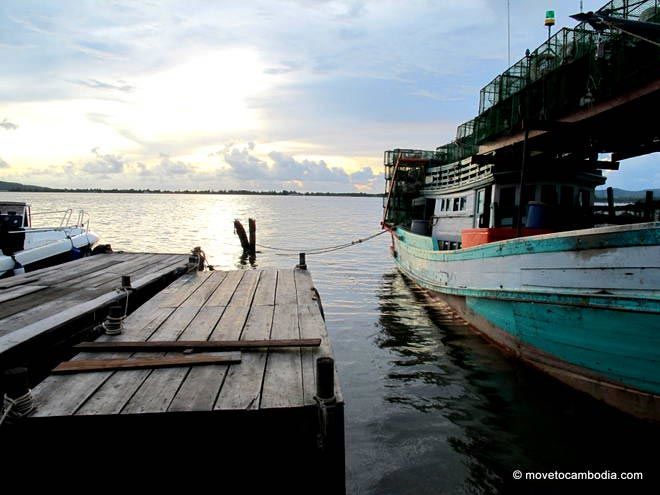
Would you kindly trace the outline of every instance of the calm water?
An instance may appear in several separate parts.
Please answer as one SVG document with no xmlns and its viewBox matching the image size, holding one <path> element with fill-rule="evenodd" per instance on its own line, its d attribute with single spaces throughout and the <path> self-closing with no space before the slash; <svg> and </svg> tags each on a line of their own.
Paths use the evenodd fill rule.
<svg viewBox="0 0 660 495">
<path fill-rule="evenodd" d="M 370 494 L 503 493 L 522 486 L 510 481 L 513 469 L 532 471 L 643 471 L 647 479 L 657 474 L 659 430 L 630 419 L 500 355 L 499 351 L 468 331 L 444 328 L 420 293 L 397 272 L 389 256 L 386 235 L 359 246 L 307 259 L 322 298 L 346 402 L 347 492 Z M 218 269 L 250 268 L 239 261 L 240 245 L 233 233 L 232 219 L 257 218 L 258 242 L 272 246 L 310 248 L 342 243 L 377 231 L 381 210 L 380 198 L 360 198 L 115 194 L 34 194 L 0 193 L 0 200 L 28 200 L 36 211 L 77 207 L 91 211 L 91 228 L 116 250 L 167 252 L 185 252 L 200 244 Z M 264 250 L 257 258 L 258 267 L 291 267 L 297 259 Z M 638 482 L 627 481 L 614 484 L 635 494 L 641 488 Z M 566 490 L 568 482 L 555 482 L 550 490 Z M 583 489 L 597 488 L 611 482 L 592 482 Z M 536 491 L 537 487 L 528 485 L 525 491 Z"/>
</svg>

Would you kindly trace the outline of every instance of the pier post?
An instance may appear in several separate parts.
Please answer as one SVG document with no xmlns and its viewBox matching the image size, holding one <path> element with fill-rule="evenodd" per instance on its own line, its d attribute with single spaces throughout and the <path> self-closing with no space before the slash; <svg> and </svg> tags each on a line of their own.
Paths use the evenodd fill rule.
<svg viewBox="0 0 660 495">
<path fill-rule="evenodd" d="M 121 278 L 121 288 L 127 290 L 132 289 L 131 280 L 131 276 L 129 275 L 122 275 Z"/>
<path fill-rule="evenodd" d="M 647 189 L 645 199 L 644 220 L 648 222 L 655 220 L 655 214 L 653 204 L 653 191 Z"/>
<path fill-rule="evenodd" d="M 256 253 L 256 221 L 251 218 L 248 219 L 249 227 L 249 248 L 250 254 L 254 256 Z"/>
<path fill-rule="evenodd" d="M 321 461 L 328 469 L 332 473 L 329 477 L 329 484 L 327 493 L 345 493 L 345 459 L 343 407 L 337 404 L 335 393 L 335 383 L 334 378 L 335 372 L 334 359 L 330 357 L 319 357 L 316 361 L 316 398 L 319 408 L 319 423 L 318 446 L 321 451 Z"/>
<path fill-rule="evenodd" d="M 608 186 L 607 190 L 607 194 L 608 216 L 608 222 L 611 223 L 615 223 L 615 210 L 614 205 L 613 188 Z"/>
<path fill-rule="evenodd" d="M 299 263 L 296 267 L 302 270 L 306 270 L 307 269 L 306 260 L 306 253 L 302 252 L 300 253 L 299 254 Z"/>
<path fill-rule="evenodd" d="M 237 218 L 234 222 L 234 226 L 235 232 L 238 236 L 242 246 L 244 253 L 250 253 L 250 246 L 246 232 L 241 222 Z"/>
</svg>

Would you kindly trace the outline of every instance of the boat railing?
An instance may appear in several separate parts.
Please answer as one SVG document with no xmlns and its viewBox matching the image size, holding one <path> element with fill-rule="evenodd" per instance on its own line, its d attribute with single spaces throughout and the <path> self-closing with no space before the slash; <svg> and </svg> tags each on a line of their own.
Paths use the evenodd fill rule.
<svg viewBox="0 0 660 495">
<path fill-rule="evenodd" d="M 75 218 L 73 208 L 69 208 L 64 210 L 53 210 L 34 212 L 31 213 L 31 217 L 39 216 L 44 217 L 43 221 L 39 222 L 41 225 L 37 227 L 32 226 L 30 230 L 34 232 L 53 230 L 61 230 L 73 228 L 81 228 L 85 230 L 89 230 L 90 216 L 88 212 L 83 209 L 76 210 Z M 53 226 L 57 220 L 59 216 L 59 222 L 57 226 Z M 71 221 L 74 217 L 76 221 Z"/>
</svg>

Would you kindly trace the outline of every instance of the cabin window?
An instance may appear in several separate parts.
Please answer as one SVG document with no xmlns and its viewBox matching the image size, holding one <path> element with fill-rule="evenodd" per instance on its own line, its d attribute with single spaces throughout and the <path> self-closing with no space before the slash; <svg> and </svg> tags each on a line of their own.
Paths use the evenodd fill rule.
<svg viewBox="0 0 660 495">
<path fill-rule="evenodd" d="M 557 191 L 555 185 L 542 185 L 541 188 L 541 202 L 554 205 L 557 204 Z"/>
<path fill-rule="evenodd" d="M 484 189 L 477 191 L 477 212 L 476 210 L 477 215 L 479 215 L 483 214 L 484 210 L 485 200 L 485 191 Z"/>
<path fill-rule="evenodd" d="M 467 197 L 461 197 L 460 200 L 460 211 L 462 211 L 466 210 Z"/>
<path fill-rule="evenodd" d="M 453 211 L 459 211 L 460 203 L 460 198 L 454 198 L 453 203 Z"/>
</svg>

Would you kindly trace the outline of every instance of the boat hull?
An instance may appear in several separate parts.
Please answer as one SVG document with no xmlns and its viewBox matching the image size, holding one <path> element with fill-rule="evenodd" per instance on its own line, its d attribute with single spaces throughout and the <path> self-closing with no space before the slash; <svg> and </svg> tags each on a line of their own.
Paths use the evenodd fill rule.
<svg viewBox="0 0 660 495">
<path fill-rule="evenodd" d="M 511 354 L 571 386 L 623 411 L 645 419 L 660 421 L 660 300 L 657 295 L 657 275 L 652 263 L 658 263 L 657 225 L 645 228 L 637 243 L 630 242 L 630 230 L 618 231 L 593 229 L 576 234 L 568 233 L 569 240 L 557 235 L 507 241 L 477 248 L 450 252 L 434 252 L 419 246 L 423 239 L 413 239 L 407 232 L 393 234 L 393 251 L 400 270 L 419 285 L 428 289 L 430 296 L 444 300 L 477 331 Z M 526 284 L 525 271 L 535 267 L 551 273 L 545 279 L 546 286 Z M 609 289 L 599 289 L 609 270 L 635 275 L 614 278 Z M 476 280 L 469 286 L 461 282 L 470 274 L 483 273 L 481 288 Z M 558 248 L 577 244 L 588 247 L 579 250 Z M 492 286 L 498 271 L 502 288 Z M 611 260 L 621 258 L 619 266 L 611 266 Z M 584 271 L 596 274 L 585 280 Z M 557 250 L 548 248 L 548 242 L 556 244 Z M 641 265 L 639 256 L 647 256 Z M 575 273 L 581 274 L 581 280 L 576 280 Z M 566 288 L 555 287 L 563 282 Z"/>
<path fill-rule="evenodd" d="M 25 249 L 15 252 L 12 256 L 4 255 L 0 250 L 0 277 L 8 276 L 16 272 L 21 273 L 38 269 L 62 263 L 90 253 L 93 246 L 100 238 L 92 232 L 76 227 L 72 228 L 52 229 L 37 229 L 25 231 Z"/>
</svg>

